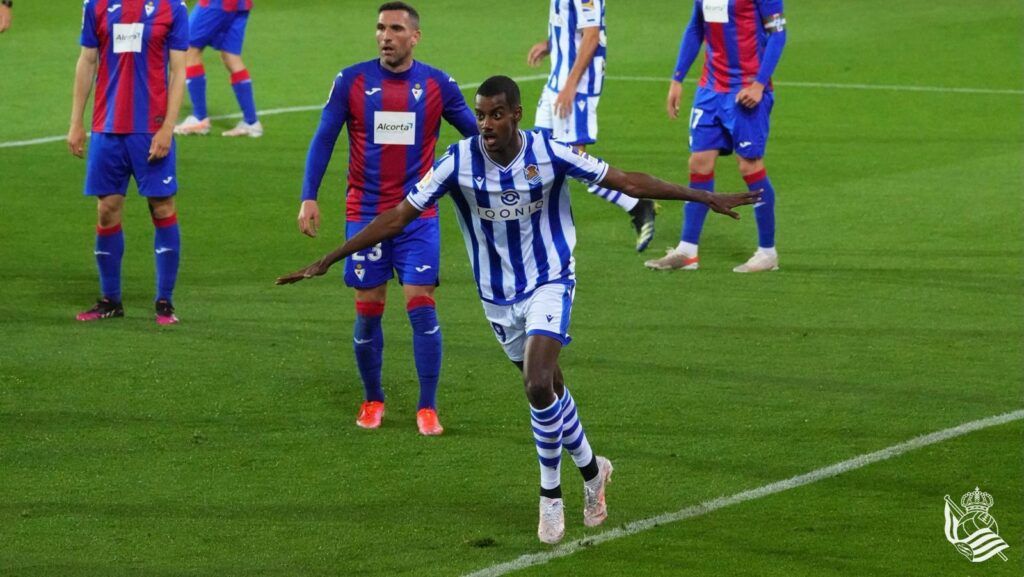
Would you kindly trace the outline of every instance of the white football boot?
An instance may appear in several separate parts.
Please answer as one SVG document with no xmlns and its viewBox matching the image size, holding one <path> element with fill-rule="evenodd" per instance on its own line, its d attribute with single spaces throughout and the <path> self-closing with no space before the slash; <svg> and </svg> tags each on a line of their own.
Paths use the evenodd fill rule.
<svg viewBox="0 0 1024 577">
<path fill-rule="evenodd" d="M 189 115 L 185 120 L 174 128 L 174 133 L 178 135 L 207 135 L 210 131 L 211 124 L 209 118 L 199 120 L 195 115 Z"/>
<path fill-rule="evenodd" d="M 222 133 L 222 136 L 229 137 L 238 137 L 245 136 L 253 138 L 260 138 L 263 134 L 263 128 L 260 122 L 258 121 L 252 124 L 248 124 L 243 120 L 238 123 L 234 128 Z"/>
<path fill-rule="evenodd" d="M 593 527 L 599 525 L 604 522 L 607 517 L 607 506 L 605 496 L 606 485 L 610 482 L 613 469 L 611 462 L 606 457 L 596 456 L 599 474 L 592 480 L 584 482 L 584 526 Z"/>
<path fill-rule="evenodd" d="M 555 544 L 562 540 L 564 536 L 565 527 L 564 520 L 564 506 L 562 498 L 554 499 L 544 497 L 540 497 L 539 510 L 539 522 L 537 534 L 540 541 L 547 544 Z"/>
<path fill-rule="evenodd" d="M 734 268 L 732 272 L 743 273 L 750 273 L 770 271 L 775 271 L 779 270 L 779 259 L 777 253 L 770 253 L 759 248 L 745 263 Z"/>
<path fill-rule="evenodd" d="M 666 255 L 658 259 L 654 259 L 645 261 L 644 266 L 650 269 L 657 270 L 698 270 L 699 266 L 699 257 L 680 251 L 677 248 L 671 247 L 666 250 Z"/>
</svg>

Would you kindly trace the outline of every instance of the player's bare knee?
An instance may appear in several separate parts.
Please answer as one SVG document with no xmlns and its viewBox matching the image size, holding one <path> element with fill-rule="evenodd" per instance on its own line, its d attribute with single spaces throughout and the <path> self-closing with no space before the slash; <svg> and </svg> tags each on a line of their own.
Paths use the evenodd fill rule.
<svg viewBox="0 0 1024 577">
<path fill-rule="evenodd" d="M 229 72 L 234 73 L 245 69 L 244 63 L 240 56 L 232 53 L 221 51 L 221 58 L 223 63 Z"/>
<path fill-rule="evenodd" d="M 553 402 L 554 393 L 553 388 L 553 379 L 554 373 L 551 369 L 543 368 L 531 368 L 528 365 L 523 375 L 523 380 L 526 394 L 532 406 L 537 407 L 545 407 L 549 405 Z"/>
<path fill-rule="evenodd" d="M 763 158 L 749 159 L 738 156 L 737 157 L 738 168 L 741 176 L 748 176 L 764 169 L 765 168 Z"/>
<path fill-rule="evenodd" d="M 186 66 L 193 66 L 198 65 L 202 63 L 202 50 L 198 48 L 190 47 L 186 53 Z"/>
<path fill-rule="evenodd" d="M 97 199 L 97 214 L 99 226 L 106 228 L 114 226 L 121 223 L 124 197 L 119 195 L 108 195 Z"/>
<path fill-rule="evenodd" d="M 167 218 L 175 214 L 175 208 L 174 197 L 153 197 L 148 199 L 150 212 L 152 217 L 158 219 L 162 219 Z"/>
<path fill-rule="evenodd" d="M 690 172 L 696 174 L 710 174 L 714 172 L 715 161 L 717 155 L 699 152 L 690 155 L 688 162 L 688 167 Z"/>
</svg>

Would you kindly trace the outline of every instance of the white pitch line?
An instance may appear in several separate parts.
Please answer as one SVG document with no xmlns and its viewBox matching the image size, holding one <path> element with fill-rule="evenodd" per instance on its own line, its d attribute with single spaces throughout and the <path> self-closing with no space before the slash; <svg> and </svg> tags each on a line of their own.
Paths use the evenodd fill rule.
<svg viewBox="0 0 1024 577">
<path fill-rule="evenodd" d="M 722 508 L 782 492 L 836 476 L 931 445 L 987 428 L 1024 419 L 1024 409 L 961 424 L 957 426 L 914 438 L 878 451 L 862 455 L 800 475 L 725 497 L 721 497 L 676 511 L 629 523 L 621 527 L 561 545 L 547 552 L 525 555 L 511 561 L 491 566 L 466 575 L 463 577 L 496 577 L 564 557 L 608 541 L 630 536 L 666 524 L 702 516 Z"/>
<path fill-rule="evenodd" d="M 883 85 L 774 81 L 775 85 L 811 88 L 889 91 L 1005 95 L 1024 95 L 1024 90 L 1010 89 L 993 89 L 962 87 L 949 87 L 898 85 Z M 0 142 L 0 148 L 22 147 L 61 141 L 67 137 L 60 135 L 27 140 Z M 278 108 L 258 111 L 260 116 L 266 116 L 320 110 L 322 105 L 305 106 Z M 648 82 L 667 82 L 669 78 L 641 76 L 621 76 L 611 75 L 606 80 L 619 81 Z M 549 75 L 534 75 L 514 78 L 521 82 L 546 79 Z M 241 118 L 242 113 L 236 113 L 210 117 L 214 120 Z M 462 90 L 479 87 L 480 82 L 459 85 Z M 694 80 L 687 80 L 691 84 Z"/>
</svg>

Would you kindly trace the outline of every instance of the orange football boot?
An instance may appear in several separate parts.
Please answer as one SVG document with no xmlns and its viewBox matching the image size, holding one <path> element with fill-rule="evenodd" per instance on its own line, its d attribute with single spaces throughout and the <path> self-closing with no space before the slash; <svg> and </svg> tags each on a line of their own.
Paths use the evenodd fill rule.
<svg viewBox="0 0 1024 577">
<path fill-rule="evenodd" d="M 375 429 L 380 427 L 385 410 L 385 403 L 377 401 L 365 401 L 361 406 L 356 422 L 359 427 L 367 429 Z"/>
<path fill-rule="evenodd" d="M 441 435 L 444 430 L 440 423 L 435 409 L 425 408 L 417 411 L 417 423 L 420 434 L 427 436 L 434 436 Z"/>
</svg>

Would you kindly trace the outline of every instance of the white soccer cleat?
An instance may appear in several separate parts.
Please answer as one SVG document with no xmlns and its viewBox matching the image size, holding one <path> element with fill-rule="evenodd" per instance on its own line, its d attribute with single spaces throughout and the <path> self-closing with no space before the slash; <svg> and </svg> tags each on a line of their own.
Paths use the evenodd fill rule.
<svg viewBox="0 0 1024 577">
<path fill-rule="evenodd" d="M 598 475 L 590 481 L 584 482 L 584 526 L 593 527 L 599 525 L 607 519 L 607 507 L 605 495 L 606 485 L 610 482 L 613 469 L 611 462 L 607 458 L 596 456 L 599 471 Z"/>
<path fill-rule="evenodd" d="M 770 271 L 777 271 L 779 268 L 779 261 L 777 253 L 773 254 L 758 249 L 745 263 L 734 268 L 732 272 L 743 273 L 750 273 Z"/>
<path fill-rule="evenodd" d="M 662 258 L 645 261 L 644 266 L 654 270 L 697 270 L 699 267 L 699 259 L 696 255 L 691 255 L 671 247 L 666 250 L 666 255 Z"/>
<path fill-rule="evenodd" d="M 541 542 L 548 544 L 555 544 L 562 540 L 564 536 L 565 527 L 564 520 L 564 506 L 562 498 L 554 499 L 540 496 L 539 513 L 538 537 Z"/>
<path fill-rule="evenodd" d="M 240 137 L 245 136 L 253 138 L 257 138 L 263 136 L 263 128 L 260 122 L 258 121 L 252 124 L 249 124 L 244 121 L 240 121 L 234 128 L 222 133 L 222 136 L 229 137 Z"/>
<path fill-rule="evenodd" d="M 174 127 L 174 133 L 180 135 L 208 135 L 211 126 L 209 118 L 200 120 L 193 115 L 189 115 L 183 122 Z"/>
</svg>

